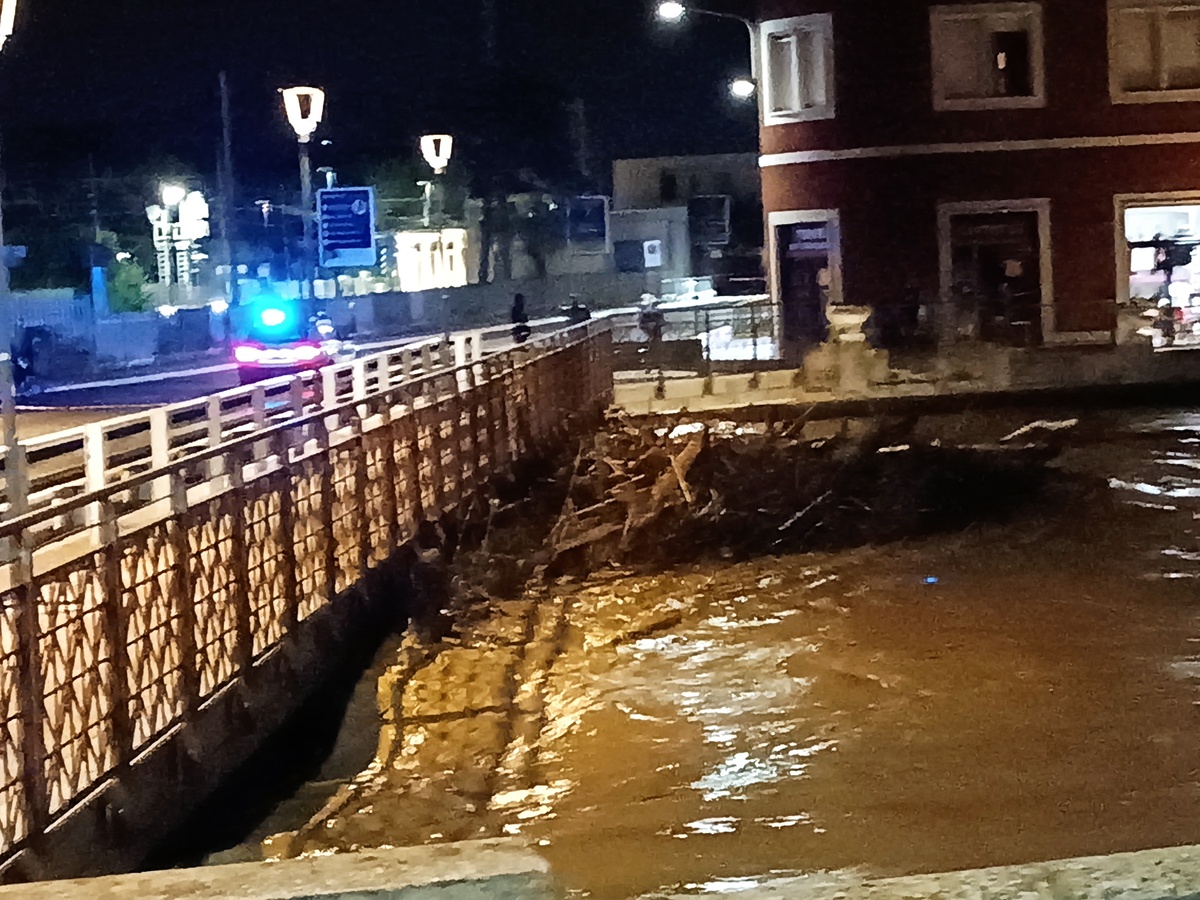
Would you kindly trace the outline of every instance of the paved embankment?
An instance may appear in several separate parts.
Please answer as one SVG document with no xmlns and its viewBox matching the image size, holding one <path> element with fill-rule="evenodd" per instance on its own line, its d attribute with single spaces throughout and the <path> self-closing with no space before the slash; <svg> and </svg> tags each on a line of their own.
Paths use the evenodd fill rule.
<svg viewBox="0 0 1200 900">
<path fill-rule="evenodd" d="M 0 900 L 221 900 L 402 900 L 549 900 L 555 896 L 546 863 L 519 842 L 509 839 L 444 845 L 423 848 L 391 849 L 268 864 L 245 864 L 185 870 L 172 870 L 99 878 L 0 886 Z"/>
</svg>

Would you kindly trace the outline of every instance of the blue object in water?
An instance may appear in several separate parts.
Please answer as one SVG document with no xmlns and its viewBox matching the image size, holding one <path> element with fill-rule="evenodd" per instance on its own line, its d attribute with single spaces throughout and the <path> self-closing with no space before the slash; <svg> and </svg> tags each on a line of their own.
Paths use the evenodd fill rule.
<svg viewBox="0 0 1200 900">
<path fill-rule="evenodd" d="M 927 576 L 923 579 L 925 584 L 931 585 L 939 583 L 940 579 L 936 576 Z"/>
</svg>

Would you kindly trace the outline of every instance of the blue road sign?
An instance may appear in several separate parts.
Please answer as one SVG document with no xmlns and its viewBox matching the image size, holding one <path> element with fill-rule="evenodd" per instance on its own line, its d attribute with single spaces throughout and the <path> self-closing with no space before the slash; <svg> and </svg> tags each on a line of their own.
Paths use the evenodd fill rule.
<svg viewBox="0 0 1200 900">
<path fill-rule="evenodd" d="M 319 190 L 317 196 L 320 264 L 325 267 L 343 267 L 370 268 L 378 264 L 375 237 L 375 192 L 373 187 L 344 187 Z"/>
</svg>

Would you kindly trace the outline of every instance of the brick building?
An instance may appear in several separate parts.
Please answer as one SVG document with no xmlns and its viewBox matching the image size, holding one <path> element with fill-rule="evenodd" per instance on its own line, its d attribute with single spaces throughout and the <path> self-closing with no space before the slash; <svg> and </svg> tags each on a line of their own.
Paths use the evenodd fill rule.
<svg viewBox="0 0 1200 900">
<path fill-rule="evenodd" d="M 762 107 L 761 158 L 771 289 L 782 305 L 786 335 L 796 340 L 820 339 L 824 332 L 824 301 L 875 307 L 877 331 L 884 343 L 899 344 L 922 333 L 939 332 L 1007 344 L 1106 343 L 1112 340 L 1119 300 L 1156 291 L 1162 282 L 1150 252 L 1129 249 L 1127 242 L 1200 229 L 1200 0 L 1049 0 L 1008 3 L 933 3 L 928 0 L 757 0 L 757 54 Z M 1191 272 L 1182 268 L 1175 280 L 1191 280 Z"/>
</svg>

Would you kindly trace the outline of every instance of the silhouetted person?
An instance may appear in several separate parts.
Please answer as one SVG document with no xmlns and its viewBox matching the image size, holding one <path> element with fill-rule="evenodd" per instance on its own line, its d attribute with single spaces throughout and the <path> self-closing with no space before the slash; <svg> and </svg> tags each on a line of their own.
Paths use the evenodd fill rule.
<svg viewBox="0 0 1200 900">
<path fill-rule="evenodd" d="M 567 310 L 570 325 L 573 326 L 583 324 L 591 319 L 591 314 L 588 308 L 580 303 L 579 295 L 571 295 L 571 304 Z"/>
<path fill-rule="evenodd" d="M 511 318 L 513 327 L 512 332 L 514 341 L 519 344 L 523 343 L 530 337 L 532 330 L 528 324 L 529 318 L 525 308 L 525 296 L 521 293 L 516 293 L 511 312 Z"/>
</svg>

